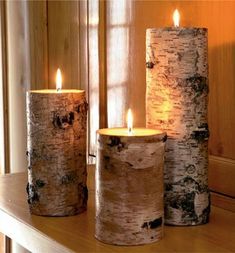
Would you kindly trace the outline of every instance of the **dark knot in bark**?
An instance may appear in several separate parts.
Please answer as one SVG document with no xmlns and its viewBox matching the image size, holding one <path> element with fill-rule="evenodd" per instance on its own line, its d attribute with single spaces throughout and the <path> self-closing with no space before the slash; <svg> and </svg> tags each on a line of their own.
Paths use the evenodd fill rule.
<svg viewBox="0 0 235 253">
<path fill-rule="evenodd" d="M 191 86 L 194 91 L 196 92 L 196 96 L 199 96 L 203 94 L 204 93 L 208 94 L 209 90 L 209 88 L 207 84 L 207 78 L 199 75 L 197 74 L 187 79 L 186 80 L 187 84 Z"/>
<path fill-rule="evenodd" d="M 32 204 L 39 201 L 39 195 L 38 195 L 36 187 L 32 184 L 29 184 L 28 182 L 26 189 L 28 196 L 28 203 L 31 204 Z"/>
<path fill-rule="evenodd" d="M 188 217 L 191 223 L 192 221 L 197 223 L 201 219 L 205 221 L 206 222 L 208 218 L 209 212 L 207 208 L 202 212 L 204 213 L 198 216 L 195 211 L 195 200 L 196 194 L 203 194 L 203 193 L 207 194 L 208 192 L 208 188 L 207 186 L 203 184 L 201 185 L 191 177 L 187 176 L 182 179 L 178 181 L 171 185 L 171 187 L 168 186 L 169 191 L 165 197 L 165 203 L 171 207 L 180 210 L 182 213 L 182 218 L 187 217 Z M 178 193 L 174 191 L 176 186 L 177 188 Z M 187 187 L 187 192 L 185 192 L 185 187 Z"/>
<path fill-rule="evenodd" d="M 83 185 L 83 183 L 79 183 L 78 186 L 78 191 L 80 195 L 81 193 L 81 197 L 82 201 L 84 207 L 85 206 L 87 205 L 88 197 L 88 189 L 86 185 Z"/>
<path fill-rule="evenodd" d="M 173 187 L 172 184 L 168 183 L 165 183 L 164 186 L 165 191 L 173 191 Z"/>
<path fill-rule="evenodd" d="M 77 173 L 76 171 L 72 171 L 68 173 L 61 178 L 61 182 L 64 186 L 65 185 L 71 184 L 76 182 L 78 178 Z"/>
<path fill-rule="evenodd" d="M 82 190 L 83 194 L 83 205 L 86 205 L 87 204 L 88 196 L 88 190 L 87 186 L 83 186 L 83 192 Z"/>
<path fill-rule="evenodd" d="M 110 136 L 109 139 L 109 143 L 107 145 L 111 147 L 116 147 L 119 152 L 121 152 L 125 147 L 126 146 L 124 142 L 121 142 L 121 138 L 116 136 Z"/>
<path fill-rule="evenodd" d="M 78 105 L 76 109 L 77 113 L 83 112 L 87 112 L 88 108 L 88 104 L 85 100 L 84 102 Z"/>
<path fill-rule="evenodd" d="M 108 162 L 110 161 L 110 156 L 105 155 L 103 156 L 105 161 Z"/>
<path fill-rule="evenodd" d="M 189 174 L 193 174 L 196 170 L 196 169 L 195 165 L 191 164 L 188 165 L 184 168 L 186 168 L 186 172 Z"/>
<path fill-rule="evenodd" d="M 191 221 L 192 220 L 196 221 L 198 217 L 197 216 L 195 212 L 195 209 L 194 202 L 196 194 L 198 191 L 198 183 L 191 177 L 187 176 L 177 182 L 176 182 L 172 185 L 172 189 L 165 197 L 165 203 L 171 207 L 180 210 L 182 213 L 182 217 L 189 217 Z M 185 187 L 187 187 L 187 189 L 191 189 L 187 192 L 184 192 Z M 179 192 L 175 192 L 174 189 L 176 186 Z"/>
<path fill-rule="evenodd" d="M 208 223 L 209 221 L 210 207 L 210 194 L 209 197 L 209 202 L 208 206 L 204 209 L 202 215 L 201 214 L 202 223 Z"/>
<path fill-rule="evenodd" d="M 116 147 L 120 153 L 125 147 L 125 143 L 121 142 L 121 138 L 116 136 L 110 136 L 110 141 L 107 145 L 111 147 Z"/>
<path fill-rule="evenodd" d="M 194 130 L 191 135 L 191 136 L 193 139 L 199 141 L 197 142 L 202 142 L 208 140 L 208 139 L 210 135 L 210 133 L 208 129 L 201 129 L 199 128 L 198 130 Z"/>
<path fill-rule="evenodd" d="M 155 64 L 152 62 L 146 62 L 146 68 L 152 69 L 152 67 L 153 69 Z"/>
<path fill-rule="evenodd" d="M 55 128 L 64 129 L 65 129 L 73 124 L 74 118 L 74 112 L 69 112 L 68 114 L 64 115 L 61 116 L 55 113 L 53 117 L 53 124 Z"/>
<path fill-rule="evenodd" d="M 39 189 L 40 188 L 44 187 L 45 183 L 43 180 L 39 179 L 36 180 L 36 185 Z"/>
<path fill-rule="evenodd" d="M 163 139 L 162 137 L 162 142 L 166 142 L 167 140 L 167 135 L 164 135 Z"/>
<path fill-rule="evenodd" d="M 144 222 L 141 227 L 144 228 L 151 229 L 155 229 L 162 225 L 162 217 L 161 217 L 159 218 L 158 218 L 152 221 L 148 222 Z"/>
<path fill-rule="evenodd" d="M 111 136 L 110 139 L 110 143 L 107 145 L 111 147 L 118 146 L 121 142 L 121 141 L 120 137 Z"/>
<path fill-rule="evenodd" d="M 32 169 L 33 165 L 34 167 L 35 162 L 40 161 L 40 160 L 47 161 L 51 160 L 51 158 L 48 154 L 46 149 L 43 147 L 40 151 L 38 150 L 33 149 L 29 151 L 27 151 L 27 158 L 29 163 L 28 164 L 28 169 Z"/>
</svg>

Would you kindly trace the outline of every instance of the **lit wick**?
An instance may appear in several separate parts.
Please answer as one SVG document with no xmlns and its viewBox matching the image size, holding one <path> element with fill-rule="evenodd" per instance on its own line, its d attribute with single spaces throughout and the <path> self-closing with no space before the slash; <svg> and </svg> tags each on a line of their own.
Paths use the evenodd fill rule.
<svg viewBox="0 0 235 253">
<path fill-rule="evenodd" d="M 130 136 L 132 134 L 133 124 L 133 118 L 132 114 L 131 109 L 128 109 L 127 117 L 127 121 L 128 133 Z"/>
<path fill-rule="evenodd" d="M 178 10 L 176 9 L 173 14 L 173 19 L 174 25 L 175 27 L 179 27 L 180 15 Z"/>
<path fill-rule="evenodd" d="M 62 75 L 60 70 L 58 67 L 56 75 L 56 88 L 57 92 L 60 92 L 62 88 Z"/>
</svg>

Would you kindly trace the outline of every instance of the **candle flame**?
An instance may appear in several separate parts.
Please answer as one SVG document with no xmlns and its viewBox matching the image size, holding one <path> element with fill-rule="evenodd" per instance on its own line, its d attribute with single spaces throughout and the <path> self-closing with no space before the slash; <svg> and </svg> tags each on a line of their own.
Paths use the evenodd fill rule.
<svg viewBox="0 0 235 253">
<path fill-rule="evenodd" d="M 62 89 L 62 76 L 61 71 L 58 67 L 56 75 L 56 88 L 58 92 Z"/>
<path fill-rule="evenodd" d="M 174 24 L 175 27 L 179 27 L 180 15 L 179 11 L 176 9 L 173 14 L 173 18 Z"/>
<path fill-rule="evenodd" d="M 132 109 L 128 109 L 127 118 L 127 124 L 128 130 L 128 134 L 131 134 L 132 133 L 133 125 L 133 116 L 131 110 Z"/>
</svg>

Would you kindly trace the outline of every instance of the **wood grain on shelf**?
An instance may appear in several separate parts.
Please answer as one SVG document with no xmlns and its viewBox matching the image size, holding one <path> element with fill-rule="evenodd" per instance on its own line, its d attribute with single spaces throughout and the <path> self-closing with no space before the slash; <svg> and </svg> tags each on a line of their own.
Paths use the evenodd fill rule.
<svg viewBox="0 0 235 253">
<path fill-rule="evenodd" d="M 228 252 L 235 251 L 235 244 L 234 240 L 235 234 L 235 213 L 230 212 L 216 207 L 212 207 L 211 219 L 209 224 L 200 226 L 188 227 L 180 227 L 166 226 L 164 239 L 156 243 L 143 246 L 125 247 L 121 247 L 104 244 L 98 241 L 94 237 L 94 226 L 95 212 L 94 191 L 90 189 L 88 207 L 88 211 L 80 215 L 76 216 L 57 218 L 30 215 L 26 199 L 25 187 L 27 178 L 25 173 L 20 173 L 0 177 L 0 230 L 18 242 L 31 251 L 44 252 L 50 253 L 51 252 L 85 252 L 89 253 L 100 252 L 110 253 L 121 252 L 136 252 L 138 253 L 157 252 Z"/>
</svg>

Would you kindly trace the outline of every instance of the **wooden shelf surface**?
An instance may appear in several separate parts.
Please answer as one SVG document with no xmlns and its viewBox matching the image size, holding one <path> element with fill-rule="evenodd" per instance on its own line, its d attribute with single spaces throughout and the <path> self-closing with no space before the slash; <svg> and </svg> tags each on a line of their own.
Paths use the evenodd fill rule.
<svg viewBox="0 0 235 253">
<path fill-rule="evenodd" d="M 27 179 L 26 173 L 17 173 L 0 177 L 0 231 L 14 240 L 32 252 L 43 252 L 50 253 L 61 252 L 65 253 L 69 252 L 92 253 L 98 252 L 105 253 L 126 252 L 124 253 L 173 252 L 235 252 L 235 213 L 221 209 L 216 207 L 212 207 L 210 223 L 205 225 L 192 227 L 180 227 L 166 226 L 164 239 L 156 243 L 142 246 L 130 246 L 128 247 L 108 245 L 98 241 L 94 238 L 95 216 L 94 187 L 93 176 L 93 168 L 89 168 L 89 176 L 88 185 L 90 190 L 89 193 L 88 210 L 84 213 L 76 216 L 56 218 L 57 217 L 45 217 L 30 215 L 26 199 L 26 192 L 25 190 Z"/>
</svg>

